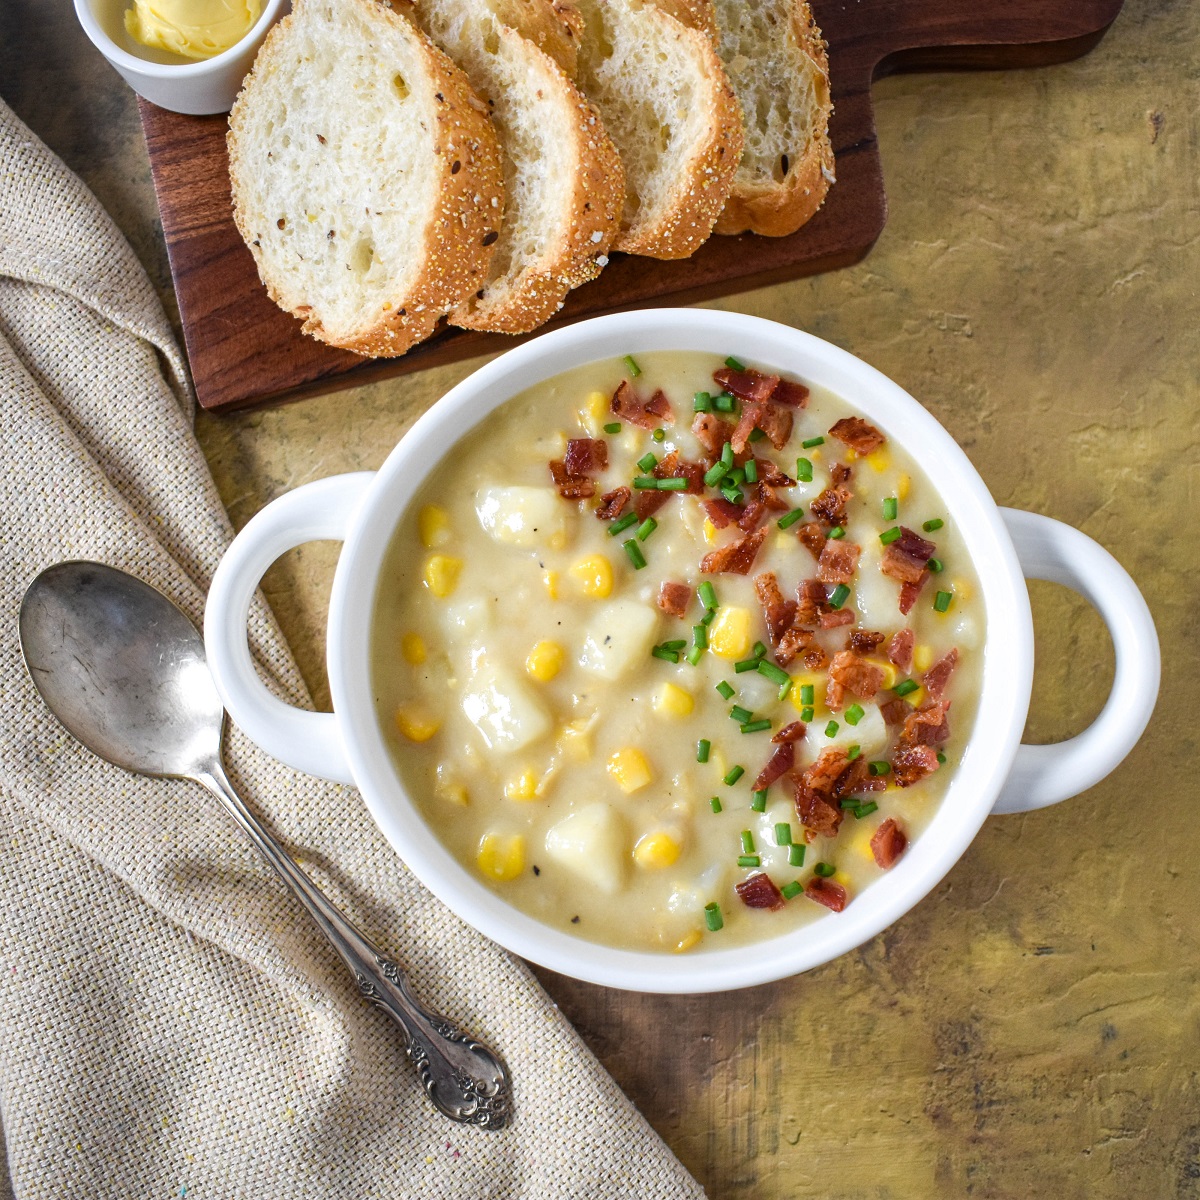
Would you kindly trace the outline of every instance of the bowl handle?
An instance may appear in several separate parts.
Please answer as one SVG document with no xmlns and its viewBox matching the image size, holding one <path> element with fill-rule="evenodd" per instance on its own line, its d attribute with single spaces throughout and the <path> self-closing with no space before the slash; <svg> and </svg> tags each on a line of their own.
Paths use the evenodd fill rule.
<svg viewBox="0 0 1200 1200">
<path fill-rule="evenodd" d="M 1089 789 L 1115 769 L 1134 747 L 1149 721 L 1157 697 L 1160 675 L 1159 646 L 1151 614 L 1137 586 L 1115 558 L 1091 538 L 1071 526 L 1038 514 L 1005 508 L 1000 511 L 1011 536 L 1024 576 L 1063 584 L 1086 599 L 1101 614 L 1114 645 L 1116 664 L 1112 689 L 1102 712 L 1084 732 L 1059 744 L 1021 745 L 993 812 L 998 814 L 1024 812 L 1048 806 Z"/>
<path fill-rule="evenodd" d="M 343 540 L 374 474 L 365 472 L 339 475 L 304 485 L 275 499 L 254 516 L 234 540 L 216 569 L 206 604 L 204 634 L 207 660 L 223 703 L 234 721 L 254 742 L 276 758 L 307 773 L 342 783 L 353 783 L 335 715 L 306 711 L 285 703 L 269 691 L 254 668 L 249 649 L 247 628 L 251 601 L 266 570 L 285 552 L 313 540 Z"/>
</svg>

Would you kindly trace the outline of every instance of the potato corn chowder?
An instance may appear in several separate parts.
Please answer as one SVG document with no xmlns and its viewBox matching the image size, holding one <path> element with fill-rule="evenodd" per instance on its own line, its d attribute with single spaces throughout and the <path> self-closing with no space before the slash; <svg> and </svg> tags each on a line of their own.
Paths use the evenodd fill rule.
<svg viewBox="0 0 1200 1200">
<path fill-rule="evenodd" d="M 401 521 L 386 557 L 376 599 L 372 689 L 398 772 L 430 825 L 455 856 L 516 908 L 580 937 L 624 948 L 683 952 L 753 942 L 842 910 L 898 859 L 935 812 L 972 726 L 982 662 L 984 610 L 972 564 L 934 486 L 905 452 L 833 395 L 713 354 L 657 352 L 575 368 L 510 399 L 447 453 Z"/>
</svg>

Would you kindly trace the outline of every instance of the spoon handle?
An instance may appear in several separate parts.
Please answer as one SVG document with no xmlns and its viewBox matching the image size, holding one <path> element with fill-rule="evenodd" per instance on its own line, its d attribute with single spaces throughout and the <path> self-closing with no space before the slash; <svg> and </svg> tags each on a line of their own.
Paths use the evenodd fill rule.
<svg viewBox="0 0 1200 1200">
<path fill-rule="evenodd" d="M 432 1103 L 451 1120 L 497 1130 L 507 1123 L 510 1112 L 510 1084 L 506 1069 L 494 1053 L 444 1018 L 427 1010 L 414 996 L 400 964 L 386 957 L 335 907 L 264 828 L 233 789 L 219 761 L 207 764 L 193 778 L 217 796 L 300 900 L 353 974 L 362 996 L 394 1019 L 406 1036 L 408 1054 Z"/>
</svg>

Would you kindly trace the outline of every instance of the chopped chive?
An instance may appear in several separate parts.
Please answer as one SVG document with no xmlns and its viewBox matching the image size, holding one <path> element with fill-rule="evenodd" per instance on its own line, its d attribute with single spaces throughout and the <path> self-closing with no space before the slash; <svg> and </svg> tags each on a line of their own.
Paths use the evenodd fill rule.
<svg viewBox="0 0 1200 1200">
<path fill-rule="evenodd" d="M 901 537 L 901 530 L 895 526 L 879 534 L 879 539 L 882 544 L 887 545 L 897 540 Z"/>
<path fill-rule="evenodd" d="M 745 772 L 744 768 L 738 764 L 729 769 L 724 777 L 724 781 L 727 786 L 732 786 L 740 779 Z"/>
<path fill-rule="evenodd" d="M 739 705 L 735 705 L 728 714 L 730 718 L 740 723 L 748 722 L 753 719 L 753 713 Z"/>
<path fill-rule="evenodd" d="M 752 831 L 748 830 L 743 830 L 740 834 L 740 840 L 743 853 L 750 854 L 754 853 L 756 849 Z"/>
<path fill-rule="evenodd" d="M 807 458 L 801 457 L 797 459 L 797 478 L 799 482 L 812 482 L 813 478 L 813 463 Z"/>
<path fill-rule="evenodd" d="M 661 646 L 655 646 L 651 652 L 652 656 L 667 661 L 678 664 L 680 657 L 678 651 L 669 650 Z"/>
<path fill-rule="evenodd" d="M 814 867 L 814 873 L 818 876 L 824 878 L 829 878 L 835 873 L 836 869 L 833 865 L 822 861 L 817 863 Z"/>
<path fill-rule="evenodd" d="M 732 356 L 726 358 L 725 362 L 726 366 L 735 371 L 745 371 L 746 367 L 739 360 Z"/>
<path fill-rule="evenodd" d="M 604 425 L 603 429 L 605 433 L 610 435 L 619 433 L 622 427 L 620 422 L 612 422 Z"/>
<path fill-rule="evenodd" d="M 839 801 L 839 808 L 843 811 L 850 811 L 857 815 L 862 802 L 861 798 L 847 797 Z"/>
<path fill-rule="evenodd" d="M 917 690 L 921 686 L 918 682 L 912 679 L 906 679 L 892 688 L 896 696 L 903 697 Z"/>
<path fill-rule="evenodd" d="M 935 518 L 923 522 L 922 529 L 927 532 L 932 532 L 944 527 L 944 521 L 939 518 Z"/>
<path fill-rule="evenodd" d="M 726 441 L 723 445 L 720 457 L 720 461 L 726 466 L 727 471 L 733 468 L 734 460 L 734 454 L 731 442 Z"/>
<path fill-rule="evenodd" d="M 712 412 L 712 397 L 707 391 L 700 391 L 694 394 L 693 405 L 694 412 Z"/>
<path fill-rule="evenodd" d="M 715 687 L 724 700 L 729 700 L 735 693 L 734 688 L 725 681 L 720 681 Z"/>
<path fill-rule="evenodd" d="M 823 436 L 820 436 L 805 440 L 801 443 L 802 447 L 807 449 L 819 446 L 825 443 L 825 439 Z"/>
<path fill-rule="evenodd" d="M 803 885 L 798 881 L 792 881 L 782 886 L 780 890 L 781 894 L 785 899 L 790 900 L 803 891 Z"/>
<path fill-rule="evenodd" d="M 861 819 L 872 814 L 878 810 L 878 805 L 875 801 L 871 801 L 862 804 L 854 814 L 856 819 Z"/>
<path fill-rule="evenodd" d="M 658 443 L 665 441 L 665 429 L 658 427 L 652 433 L 652 440 Z"/>
<path fill-rule="evenodd" d="M 713 406 L 717 411 L 726 412 L 733 412 L 735 405 L 735 398 L 731 395 L 727 393 L 723 393 L 713 398 Z"/>
<path fill-rule="evenodd" d="M 865 710 L 856 703 L 846 709 L 844 716 L 845 721 L 850 725 L 856 726 L 863 717 Z"/>
<path fill-rule="evenodd" d="M 796 867 L 802 867 L 804 863 L 806 848 L 805 844 L 801 843 L 793 843 L 789 848 L 789 865 Z"/>
<path fill-rule="evenodd" d="M 935 598 L 933 607 L 937 611 L 943 613 L 947 612 L 950 606 L 952 598 L 952 593 L 945 591 L 938 591 Z"/>
<path fill-rule="evenodd" d="M 635 540 L 630 539 L 623 542 L 622 545 L 627 555 L 635 570 L 640 570 L 646 566 L 646 560 L 640 548 Z"/>
<path fill-rule="evenodd" d="M 664 648 L 677 652 L 682 651 L 686 644 L 686 639 L 672 639 L 661 643 Z"/>
<path fill-rule="evenodd" d="M 763 440 L 767 435 L 759 428 L 755 427 L 749 432 L 747 440 L 750 442 L 755 442 Z"/>
<path fill-rule="evenodd" d="M 782 669 L 775 664 L 768 661 L 764 658 L 757 661 L 757 672 L 778 685 L 790 684 L 790 676 Z"/>
<path fill-rule="evenodd" d="M 834 540 L 838 540 L 844 537 L 846 532 L 843 526 L 838 525 L 831 528 L 826 535 L 827 539 Z"/>
<path fill-rule="evenodd" d="M 761 789 L 753 792 L 750 807 L 753 812 L 761 813 L 765 811 L 767 796 L 767 789 Z"/>
<path fill-rule="evenodd" d="M 715 617 L 717 609 L 713 608 L 706 608 L 704 615 L 701 619 L 701 623 L 705 626 L 709 626 Z"/>
<path fill-rule="evenodd" d="M 648 517 L 638 528 L 636 532 L 636 537 L 638 541 L 644 542 L 655 530 L 658 526 L 657 521 L 652 517 Z"/>
<path fill-rule="evenodd" d="M 735 673 L 743 673 L 756 670 L 760 659 L 753 657 L 749 658 L 737 661 L 734 665 Z"/>
<path fill-rule="evenodd" d="M 636 378 L 642 373 L 640 368 L 631 355 L 627 355 L 622 359 L 631 377 Z"/>
<path fill-rule="evenodd" d="M 719 905 L 714 902 L 705 905 L 705 919 L 707 927 L 710 931 L 716 932 L 723 928 L 723 917 Z"/>
<path fill-rule="evenodd" d="M 881 760 L 877 760 L 869 762 L 868 769 L 871 776 L 878 777 L 887 775 L 890 771 L 890 765 L 887 761 Z"/>
<path fill-rule="evenodd" d="M 833 720 L 830 720 L 825 727 L 825 735 L 827 738 L 831 738 L 835 737 L 839 729 L 839 723 Z"/>
<path fill-rule="evenodd" d="M 748 734 L 770 730 L 772 726 L 770 720 L 764 718 L 755 721 L 744 723 L 739 727 L 742 734 Z"/>
<path fill-rule="evenodd" d="M 700 739 L 697 744 L 696 761 L 700 763 L 708 763 L 711 747 L 711 742 L 707 739 Z"/>
<path fill-rule="evenodd" d="M 786 700 L 791 689 L 792 685 L 790 677 L 786 683 L 780 685 L 780 688 L 777 694 L 777 699 L 780 701 Z"/>
<path fill-rule="evenodd" d="M 629 512 L 607 527 L 607 531 L 610 536 L 615 536 L 634 525 L 637 524 L 638 519 L 635 512 Z"/>
<path fill-rule="evenodd" d="M 937 761 L 941 764 L 945 764 L 946 760 L 946 756 L 942 753 L 940 751 L 937 755 Z"/>
<path fill-rule="evenodd" d="M 637 461 L 637 465 L 643 473 L 650 473 L 659 461 L 653 453 L 647 452 L 644 456 Z"/>
<path fill-rule="evenodd" d="M 812 722 L 814 718 L 814 708 L 810 706 L 806 706 L 802 708 L 800 716 L 802 721 L 806 723 Z"/>
<path fill-rule="evenodd" d="M 804 517 L 804 510 L 798 508 L 792 510 L 777 520 L 777 527 L 781 529 L 786 529 Z"/>
<path fill-rule="evenodd" d="M 741 504 L 744 498 L 743 494 L 737 485 L 727 484 L 721 487 L 721 492 L 724 498 L 732 504 L 736 505 Z"/>
<path fill-rule="evenodd" d="M 681 477 L 668 477 L 657 481 L 658 490 L 675 491 L 684 491 L 688 486 L 688 479 Z"/>
<path fill-rule="evenodd" d="M 786 846 L 792 844 L 792 833 L 790 823 L 786 822 L 779 822 L 774 825 L 775 843 L 778 846 Z"/>
<path fill-rule="evenodd" d="M 761 866 L 761 857 L 756 854 L 740 855 L 737 860 L 737 864 L 739 868 L 755 868 Z"/>
<path fill-rule="evenodd" d="M 649 475 L 634 476 L 633 483 L 634 490 L 648 490 L 657 489 L 660 481 L 656 477 Z"/>
<path fill-rule="evenodd" d="M 898 513 L 898 499 L 895 497 L 888 497 L 882 500 L 882 515 L 884 520 L 893 521 L 897 519 Z"/>
<path fill-rule="evenodd" d="M 701 602 L 706 609 L 712 610 L 718 608 L 718 601 L 713 584 L 709 581 L 705 581 L 698 587 L 698 595 Z"/>
<path fill-rule="evenodd" d="M 708 634 L 707 625 L 699 624 L 692 627 L 693 639 L 693 643 L 695 647 L 701 650 L 707 649 L 708 645 Z"/>
<path fill-rule="evenodd" d="M 756 641 L 752 648 L 752 653 L 756 659 L 761 659 L 766 655 L 767 651 L 765 644 L 760 641 Z"/>
<path fill-rule="evenodd" d="M 714 814 L 719 813 L 723 810 L 722 802 L 718 796 L 712 796 L 709 801 L 710 809 Z"/>
<path fill-rule="evenodd" d="M 753 483 L 757 483 L 757 465 L 755 460 L 752 458 L 746 462 L 744 469 L 744 477 L 746 482 Z M 755 432 L 761 432 L 756 429 Z"/>
<path fill-rule="evenodd" d="M 942 561 L 936 558 L 930 558 L 927 563 L 927 566 L 930 571 L 934 573 L 940 573 L 944 568 Z"/>
<path fill-rule="evenodd" d="M 726 474 L 727 468 L 724 463 L 718 460 L 709 470 L 705 472 L 703 479 L 706 486 L 712 487 L 718 485 Z"/>
<path fill-rule="evenodd" d="M 746 473 L 744 467 L 737 467 L 728 474 L 726 481 L 728 485 L 740 487 L 746 478 Z"/>
<path fill-rule="evenodd" d="M 847 754 L 847 760 L 851 762 L 855 760 L 861 756 L 861 747 L 856 744 L 849 746 Z"/>
<path fill-rule="evenodd" d="M 814 697 L 815 689 L 813 684 L 805 684 L 800 686 L 800 694 L 801 704 L 805 706 L 810 706 L 814 704 Z"/>
<path fill-rule="evenodd" d="M 850 587 L 844 584 L 838 584 L 829 597 L 829 603 L 832 609 L 837 610 L 841 608 L 850 594 Z"/>
<path fill-rule="evenodd" d="M 685 656 L 686 660 L 691 666 L 697 666 L 704 652 L 704 648 L 699 646 L 693 645 L 687 652 Z"/>
</svg>

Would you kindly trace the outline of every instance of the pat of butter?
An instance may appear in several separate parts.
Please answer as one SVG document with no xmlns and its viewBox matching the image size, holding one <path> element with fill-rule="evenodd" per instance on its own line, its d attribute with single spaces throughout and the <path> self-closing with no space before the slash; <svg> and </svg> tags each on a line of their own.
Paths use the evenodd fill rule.
<svg viewBox="0 0 1200 1200">
<path fill-rule="evenodd" d="M 197 60 L 208 59 L 231 48 L 247 34 L 261 15 L 261 0 L 135 0 L 134 6 L 126 10 L 124 20 L 126 30 L 133 39 L 143 45 Z"/>
</svg>

